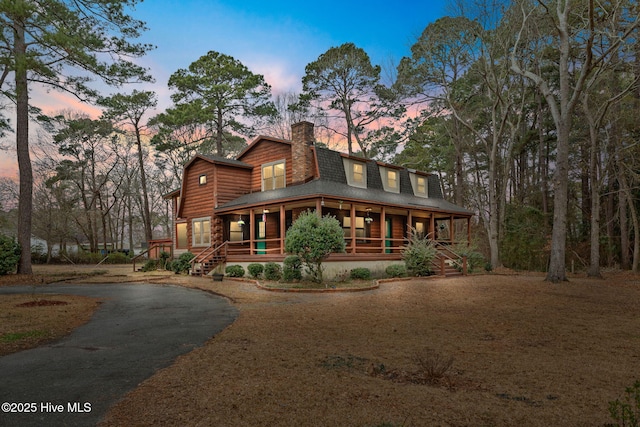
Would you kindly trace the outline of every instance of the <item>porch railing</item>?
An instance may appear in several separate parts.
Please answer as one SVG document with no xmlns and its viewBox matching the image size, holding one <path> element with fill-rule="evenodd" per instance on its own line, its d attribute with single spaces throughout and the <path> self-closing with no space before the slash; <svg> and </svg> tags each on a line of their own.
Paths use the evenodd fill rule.
<svg viewBox="0 0 640 427">
<path fill-rule="evenodd" d="M 446 275 L 448 267 L 459 271 L 466 276 L 468 272 L 467 257 L 463 255 L 458 254 L 451 249 L 450 245 L 437 242 L 435 244 L 437 251 L 437 255 L 432 264 L 439 270 L 441 275 Z"/>
<path fill-rule="evenodd" d="M 190 262 L 190 270 L 191 272 L 195 271 L 195 264 L 201 264 L 211 261 L 218 264 L 211 266 L 214 267 L 221 262 L 225 261 L 228 254 L 228 241 L 226 241 L 221 244 L 217 246 L 210 245 L 195 255 Z M 201 268 L 201 273 L 205 270 Z"/>
</svg>

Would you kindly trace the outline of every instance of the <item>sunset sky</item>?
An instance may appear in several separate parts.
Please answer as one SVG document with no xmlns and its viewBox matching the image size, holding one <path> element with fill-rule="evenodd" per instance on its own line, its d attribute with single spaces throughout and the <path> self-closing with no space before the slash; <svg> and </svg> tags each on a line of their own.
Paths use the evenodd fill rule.
<svg viewBox="0 0 640 427">
<path fill-rule="evenodd" d="M 241 62 L 253 72 L 264 75 L 273 92 L 300 91 L 305 66 L 330 48 L 351 41 L 369 54 L 373 63 L 384 67 L 395 66 L 403 56 L 410 56 L 410 47 L 428 24 L 445 14 L 444 1 L 418 1 L 398 0 L 394 2 L 375 0 L 360 2 L 331 0 L 322 2 L 243 0 L 147 0 L 137 6 L 131 15 L 146 22 L 149 29 L 139 41 L 158 46 L 139 62 L 149 69 L 157 82 L 152 85 L 127 87 L 121 90 L 129 92 L 135 88 L 156 91 L 159 101 L 157 113 L 171 105 L 167 83 L 170 75 L 180 68 L 184 68 L 211 50 L 232 56 Z M 100 112 L 93 106 L 80 104 L 69 95 L 56 92 L 32 91 L 32 104 L 42 107 L 49 114 L 66 109 L 81 110 L 97 118 Z M 0 176 L 16 177 L 14 144 L 11 135 L 3 143 L 11 148 L 9 152 L 0 151 Z M 106 93 L 114 93 L 116 89 L 106 87 Z"/>
</svg>

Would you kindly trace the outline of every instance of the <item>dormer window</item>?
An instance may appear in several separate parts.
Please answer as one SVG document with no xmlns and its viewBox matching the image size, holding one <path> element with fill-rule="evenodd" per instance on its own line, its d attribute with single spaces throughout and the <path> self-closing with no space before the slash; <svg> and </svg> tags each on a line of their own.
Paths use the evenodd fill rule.
<svg viewBox="0 0 640 427">
<path fill-rule="evenodd" d="M 419 175 L 413 173 L 409 176 L 411 176 L 411 181 L 414 192 L 414 195 L 421 197 L 428 197 L 428 192 L 427 177 Z"/>
<path fill-rule="evenodd" d="M 262 166 L 262 191 L 272 190 L 274 189 L 285 188 L 286 184 L 286 174 L 285 161 L 281 160 L 275 162 L 269 163 Z"/>
<path fill-rule="evenodd" d="M 380 167 L 381 174 L 381 178 L 383 183 L 384 191 L 399 193 L 399 173 L 397 170 L 384 167 Z"/>
<path fill-rule="evenodd" d="M 352 186 L 363 188 L 367 188 L 367 172 L 366 163 L 346 158 L 343 158 L 343 162 L 347 180 L 347 183 Z"/>
</svg>

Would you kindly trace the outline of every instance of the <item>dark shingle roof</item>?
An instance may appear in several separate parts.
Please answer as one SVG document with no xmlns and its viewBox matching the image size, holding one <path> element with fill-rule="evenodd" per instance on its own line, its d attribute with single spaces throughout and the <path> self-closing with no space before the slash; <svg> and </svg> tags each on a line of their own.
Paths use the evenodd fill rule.
<svg viewBox="0 0 640 427">
<path fill-rule="evenodd" d="M 209 154 L 200 154 L 199 156 L 214 163 L 219 163 L 226 164 L 234 166 L 239 166 L 247 168 L 253 168 L 253 165 L 234 159 L 226 158 L 221 156 Z"/>
<path fill-rule="evenodd" d="M 367 165 L 367 188 L 360 188 L 348 185 L 341 153 L 324 148 L 316 147 L 315 150 L 320 177 L 307 183 L 274 190 L 253 193 L 244 195 L 221 206 L 216 210 L 223 211 L 246 206 L 253 206 L 271 203 L 281 200 L 312 198 L 321 196 L 347 200 L 356 200 L 364 203 L 381 204 L 392 206 L 421 208 L 462 215 L 473 215 L 471 211 L 448 202 L 442 196 L 438 178 L 435 174 L 427 176 L 429 198 L 415 196 L 410 180 L 410 172 L 405 168 L 399 169 L 400 181 L 400 193 L 393 193 L 384 190 L 380 173 L 380 167 L 376 161 L 362 159 Z"/>
<path fill-rule="evenodd" d="M 320 196 L 349 200 L 354 200 L 392 206 L 411 206 L 417 208 L 431 209 L 455 214 L 472 215 L 471 211 L 455 205 L 441 198 L 426 198 L 400 193 L 393 193 L 382 190 L 360 188 L 320 179 L 316 179 L 307 183 L 275 190 L 253 193 L 244 195 L 219 207 L 218 210 L 224 210 L 247 206 L 272 203 L 284 199 L 292 199 L 308 197 L 312 198 Z"/>
</svg>

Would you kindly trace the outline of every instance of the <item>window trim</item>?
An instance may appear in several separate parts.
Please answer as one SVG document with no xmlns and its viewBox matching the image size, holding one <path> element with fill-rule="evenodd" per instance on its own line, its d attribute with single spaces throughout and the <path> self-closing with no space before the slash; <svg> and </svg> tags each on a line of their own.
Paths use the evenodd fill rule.
<svg viewBox="0 0 640 427">
<path fill-rule="evenodd" d="M 191 236 L 192 247 L 206 247 L 211 245 L 211 216 L 207 217 L 193 218 L 191 222 L 192 227 L 192 231 Z M 209 231 L 207 236 L 208 238 L 206 242 L 203 238 L 206 234 L 205 235 L 204 227 L 200 235 L 200 242 L 196 242 L 196 228 L 195 223 L 203 223 L 208 221 Z"/>
<path fill-rule="evenodd" d="M 199 174 L 198 181 L 199 185 L 206 185 L 207 183 L 207 175 L 205 174 L 201 174 L 200 176 Z"/>
<path fill-rule="evenodd" d="M 230 221 L 229 224 L 229 241 L 232 242 L 240 242 L 244 240 L 244 228 L 243 226 L 238 224 L 237 221 Z M 239 234 L 240 238 L 241 239 L 234 239 L 233 236 L 238 236 Z M 235 226 L 234 225 L 238 228 L 239 228 L 239 230 L 231 228 Z"/>
<path fill-rule="evenodd" d="M 427 198 L 429 197 L 428 182 L 428 176 L 419 175 L 415 173 L 411 173 L 410 176 L 414 195 L 420 197 Z M 418 192 L 418 180 L 423 178 L 424 182 L 424 192 Z"/>
<path fill-rule="evenodd" d="M 284 188 L 286 188 L 286 159 L 279 160 L 267 163 L 261 165 L 261 191 L 266 191 Z M 276 187 L 276 183 L 275 166 L 280 164 L 284 165 L 283 166 L 283 187 Z M 273 188 L 265 189 L 265 174 L 264 172 L 266 168 L 270 168 L 272 172 L 272 176 L 269 178 L 272 180 Z"/>
<path fill-rule="evenodd" d="M 384 167 L 380 167 L 381 177 L 382 182 L 384 190 L 388 192 L 400 193 L 400 174 L 398 170 L 390 168 Z M 394 188 L 389 185 L 389 176 L 391 173 L 395 174 L 395 184 Z"/>
<path fill-rule="evenodd" d="M 360 188 L 367 188 L 367 163 L 363 161 L 359 161 L 347 158 L 343 158 L 343 163 L 345 171 L 347 181 L 348 185 Z M 354 165 L 360 165 L 362 168 L 362 182 L 356 182 L 355 177 Z"/>
<path fill-rule="evenodd" d="M 357 243 L 366 243 L 369 236 L 368 230 L 371 228 L 367 227 L 367 223 L 365 220 L 365 216 L 355 216 L 355 237 Z M 344 239 L 351 239 L 351 216 L 345 216 L 342 222 L 342 226 L 344 234 Z"/>
<path fill-rule="evenodd" d="M 188 249 L 189 245 L 188 226 L 188 222 L 175 222 L 176 242 L 176 249 Z M 184 225 L 184 231 L 183 229 L 184 235 L 181 240 L 179 229 Z"/>
</svg>

